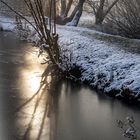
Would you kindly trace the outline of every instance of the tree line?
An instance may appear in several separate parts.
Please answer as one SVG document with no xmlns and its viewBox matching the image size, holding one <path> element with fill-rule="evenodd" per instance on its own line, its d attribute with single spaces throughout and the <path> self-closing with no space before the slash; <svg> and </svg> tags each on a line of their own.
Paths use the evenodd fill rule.
<svg viewBox="0 0 140 140">
<path fill-rule="evenodd" d="M 84 11 L 93 15 L 93 19 L 94 17 L 95 19 L 94 27 L 95 26 L 97 25 L 101 27 L 103 32 L 111 33 L 112 34 L 116 34 L 131 38 L 140 38 L 140 0 L 57 0 L 59 7 L 60 12 L 58 12 L 57 17 L 57 23 L 63 25 L 68 25 L 77 26 L 78 24 L 83 11 Z"/>
<path fill-rule="evenodd" d="M 140 0 L 53 0 L 55 1 L 56 9 L 56 23 L 62 25 L 66 25 L 77 26 L 78 24 L 83 11 L 91 14 L 91 18 L 95 18 L 95 22 L 93 26 L 99 25 L 103 32 L 111 33 L 112 34 L 116 34 L 132 38 L 140 38 Z M 17 10 L 19 10 L 23 15 L 27 15 L 29 13 L 28 10 L 22 10 L 24 9 L 28 9 L 26 3 L 24 6 L 25 1 L 23 0 L 3 0 L 7 3 L 13 7 Z M 53 12 L 50 13 L 50 5 L 51 7 L 51 4 L 53 9 L 52 0 L 41 0 L 43 8 L 44 14 L 44 15 L 48 17 L 53 16 Z"/>
</svg>

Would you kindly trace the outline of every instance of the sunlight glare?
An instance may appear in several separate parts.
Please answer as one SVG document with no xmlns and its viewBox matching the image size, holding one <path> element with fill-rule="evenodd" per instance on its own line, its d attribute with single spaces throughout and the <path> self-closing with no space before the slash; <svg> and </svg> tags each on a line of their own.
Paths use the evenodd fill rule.
<svg viewBox="0 0 140 140">
<path fill-rule="evenodd" d="M 29 139 L 36 139 L 39 137 L 43 138 L 41 137 L 45 136 L 45 139 L 49 139 L 49 135 L 50 121 L 46 114 L 47 105 L 46 107 L 46 105 L 48 101 L 48 96 L 46 86 L 41 84 L 42 73 L 43 73 L 46 67 L 47 66 L 42 66 L 38 61 L 37 55 L 34 51 L 34 53 L 26 53 L 25 57 L 26 65 L 21 69 L 19 74 L 20 80 L 18 84 L 22 92 L 20 94 L 20 98 L 25 101 L 23 102 L 25 103 L 18 113 L 18 117 L 19 119 L 17 121 L 19 127 L 23 128 L 22 132 L 21 132 L 24 138 Z M 51 80 L 50 76 L 49 79 L 50 80 Z M 45 128 L 45 132 L 44 130 Z"/>
</svg>

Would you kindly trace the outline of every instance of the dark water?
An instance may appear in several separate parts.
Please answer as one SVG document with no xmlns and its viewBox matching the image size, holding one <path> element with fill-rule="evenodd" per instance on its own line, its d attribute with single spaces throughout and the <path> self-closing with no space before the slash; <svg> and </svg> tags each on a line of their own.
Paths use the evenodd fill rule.
<svg viewBox="0 0 140 140">
<path fill-rule="evenodd" d="M 120 128 L 117 127 L 117 123 L 116 122 L 118 119 L 123 120 L 125 120 L 127 116 L 131 116 L 132 115 L 135 119 L 137 127 L 137 132 L 139 139 L 140 133 L 140 108 L 136 106 L 128 105 L 112 99 L 101 94 L 97 93 L 85 86 L 82 86 L 69 81 L 65 81 L 60 84 L 60 88 L 59 95 L 55 101 L 55 114 L 53 120 L 55 120 L 53 123 L 53 132 L 56 132 L 52 134 L 53 140 L 128 140 L 122 136 L 123 132 Z"/>
<path fill-rule="evenodd" d="M 52 140 L 126 140 L 122 135 L 122 131 L 117 127 L 116 120 L 119 119 L 125 119 L 129 115 L 133 115 L 135 119 L 137 127 L 137 132 L 139 136 L 140 130 L 140 108 L 135 106 L 128 105 L 112 99 L 101 94 L 98 94 L 85 86 L 82 86 L 69 81 L 60 81 L 54 88 L 53 86 L 55 96 L 50 98 L 47 88 L 48 88 L 47 84 L 40 83 L 41 79 L 41 76 L 44 71 L 46 66 L 43 66 L 38 63 L 42 60 L 37 59 L 37 50 L 29 45 L 21 42 L 14 38 L 12 34 L 6 33 L 0 33 L 0 140 L 47 140 L 51 139 Z M 52 107 L 47 105 L 51 103 Z"/>
</svg>

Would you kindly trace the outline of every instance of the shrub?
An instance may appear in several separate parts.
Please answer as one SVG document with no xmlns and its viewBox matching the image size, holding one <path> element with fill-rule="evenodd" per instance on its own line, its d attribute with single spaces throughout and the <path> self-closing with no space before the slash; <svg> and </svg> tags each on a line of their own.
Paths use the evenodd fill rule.
<svg viewBox="0 0 140 140">
<path fill-rule="evenodd" d="M 108 25 L 112 25 L 114 29 L 116 29 L 117 32 L 116 33 L 126 37 L 133 38 L 140 38 L 140 1 L 138 0 L 133 0 L 127 1 L 129 0 L 120 0 L 111 11 L 107 18 L 106 17 L 106 22 Z"/>
</svg>

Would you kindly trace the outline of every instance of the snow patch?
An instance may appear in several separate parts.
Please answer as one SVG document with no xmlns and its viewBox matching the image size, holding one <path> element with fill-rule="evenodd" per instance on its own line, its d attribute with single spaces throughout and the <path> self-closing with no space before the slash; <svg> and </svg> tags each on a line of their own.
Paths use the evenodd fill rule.
<svg viewBox="0 0 140 140">
<path fill-rule="evenodd" d="M 15 26 L 15 22 L 12 18 L 2 17 L 0 15 L 0 27 L 1 29 L 6 31 L 10 31 L 14 30 Z"/>
</svg>

